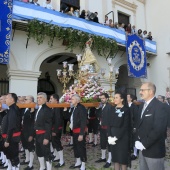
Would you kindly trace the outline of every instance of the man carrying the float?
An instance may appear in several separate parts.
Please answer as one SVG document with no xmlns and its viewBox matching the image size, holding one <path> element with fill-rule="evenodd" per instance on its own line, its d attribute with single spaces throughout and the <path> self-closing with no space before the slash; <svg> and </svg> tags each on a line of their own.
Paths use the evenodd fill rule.
<svg viewBox="0 0 170 170">
<path fill-rule="evenodd" d="M 35 123 L 36 141 L 36 154 L 37 154 L 40 165 L 40 169 L 38 170 L 45 170 L 45 162 L 43 161 L 46 161 L 47 170 L 52 170 L 52 165 L 51 161 L 52 161 L 50 149 L 50 142 L 49 142 L 51 134 L 52 124 L 52 114 L 51 109 L 46 105 L 47 99 L 47 97 L 46 93 L 40 92 L 39 92 L 37 96 L 37 102 L 39 106 L 35 116 Z"/>
</svg>

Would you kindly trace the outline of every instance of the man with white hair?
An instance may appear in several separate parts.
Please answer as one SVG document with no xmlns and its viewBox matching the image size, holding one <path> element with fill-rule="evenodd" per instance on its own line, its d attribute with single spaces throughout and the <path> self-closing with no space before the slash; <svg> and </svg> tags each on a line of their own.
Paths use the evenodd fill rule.
<svg viewBox="0 0 170 170">
<path fill-rule="evenodd" d="M 85 163 L 87 159 L 86 152 L 85 135 L 85 131 L 87 123 L 87 112 L 86 108 L 82 105 L 80 103 L 80 97 L 78 94 L 74 94 L 71 98 L 71 102 L 73 106 L 74 106 L 72 110 L 72 114 L 70 120 L 70 128 L 72 129 L 73 133 L 73 143 L 74 155 L 76 159 L 76 163 L 69 167 L 71 168 L 69 169 L 80 168 L 80 170 L 85 170 Z"/>
<path fill-rule="evenodd" d="M 40 165 L 40 169 L 38 170 L 45 170 L 45 162 L 43 161 L 46 161 L 47 170 L 51 170 L 52 168 L 51 160 L 52 160 L 51 156 L 50 147 L 50 142 L 49 142 L 51 134 L 52 124 L 52 115 L 51 110 L 46 104 L 47 100 L 47 96 L 46 93 L 40 92 L 37 95 L 37 102 L 39 106 L 39 107 L 35 115 L 35 123 L 36 141 L 36 154 L 37 154 Z"/>
</svg>

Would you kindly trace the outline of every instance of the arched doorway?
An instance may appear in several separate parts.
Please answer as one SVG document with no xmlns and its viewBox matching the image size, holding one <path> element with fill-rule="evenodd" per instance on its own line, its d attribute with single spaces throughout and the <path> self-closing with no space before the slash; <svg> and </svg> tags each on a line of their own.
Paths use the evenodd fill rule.
<svg viewBox="0 0 170 170">
<path fill-rule="evenodd" d="M 40 67 L 41 75 L 39 78 L 38 85 L 38 91 L 42 91 L 47 93 L 48 96 L 54 93 L 58 93 L 60 97 L 62 94 L 63 88 L 63 84 L 59 81 L 57 77 L 57 73 L 56 70 L 59 69 L 63 70 L 63 62 L 66 61 L 70 64 L 74 64 L 74 71 L 75 69 L 76 71 L 78 62 L 77 64 L 76 54 L 72 53 L 60 53 L 53 55 L 45 59 L 42 63 Z M 73 82 L 73 80 L 71 80 L 67 85 L 68 88 Z"/>
<path fill-rule="evenodd" d="M 138 94 L 138 90 L 141 84 L 141 79 L 139 78 L 133 78 L 128 76 L 127 64 L 124 64 L 120 66 L 119 69 L 119 76 L 117 82 L 115 86 L 115 89 L 121 91 L 125 93 L 129 93 L 139 97 Z"/>
</svg>

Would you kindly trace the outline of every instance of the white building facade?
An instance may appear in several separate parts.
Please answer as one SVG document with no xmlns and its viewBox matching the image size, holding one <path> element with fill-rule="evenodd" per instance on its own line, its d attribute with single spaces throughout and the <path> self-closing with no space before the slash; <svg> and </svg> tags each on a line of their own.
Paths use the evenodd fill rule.
<svg viewBox="0 0 170 170">
<path fill-rule="evenodd" d="M 146 81 L 150 81 L 156 84 L 157 88 L 157 95 L 160 94 L 165 95 L 165 89 L 170 86 L 170 32 L 169 34 L 170 24 L 168 21 L 168 16 L 170 16 L 170 12 L 169 8 L 170 4 L 170 0 L 164 0 L 164 2 L 157 0 L 86 0 L 80 0 L 80 11 L 84 9 L 93 12 L 98 12 L 99 23 L 104 23 L 104 17 L 107 13 L 111 12 L 108 16 L 109 18 L 114 20 L 114 22 L 119 22 L 119 14 L 122 14 L 128 17 L 131 25 L 135 25 L 137 29 L 151 31 L 153 36 L 153 40 L 157 42 L 157 54 L 153 55 L 147 52 L 147 59 L 150 64 L 147 68 L 148 74 L 148 78 L 146 79 L 129 78 L 127 75 L 127 61 L 125 49 L 119 50 L 112 62 L 115 68 L 119 69 L 119 79 L 113 83 L 117 82 L 117 86 L 124 88 L 132 88 L 136 89 L 137 97 L 141 83 Z M 46 40 L 39 46 L 34 39 L 30 39 L 26 49 L 27 39 L 27 32 L 15 29 L 12 34 L 13 40 L 11 40 L 10 64 L 6 66 L 0 65 L 0 70 L 2 70 L 1 78 L 9 77 L 9 92 L 14 92 L 20 96 L 30 95 L 36 96 L 37 92 L 38 80 L 45 78 L 45 73 L 48 72 L 50 76 L 50 80 L 54 87 L 56 93 L 61 94 L 63 87 L 57 78 L 56 69 L 63 67 L 58 63 L 62 61 L 61 57 L 51 62 L 49 62 L 50 57 L 55 56 L 70 56 L 74 58 L 76 54 L 83 53 L 78 48 L 74 49 L 72 53 L 63 46 L 61 41 L 56 40 L 52 48 L 48 46 L 48 40 Z M 98 55 L 96 51 L 92 51 L 96 57 L 101 67 L 107 67 L 107 62 L 105 58 Z M 52 0 L 52 5 L 58 12 L 60 8 L 60 1 Z M 40 6 L 44 0 L 39 0 Z M 115 84 L 113 84 L 113 89 L 115 88 Z M 105 86 L 109 87 L 103 84 Z"/>
</svg>

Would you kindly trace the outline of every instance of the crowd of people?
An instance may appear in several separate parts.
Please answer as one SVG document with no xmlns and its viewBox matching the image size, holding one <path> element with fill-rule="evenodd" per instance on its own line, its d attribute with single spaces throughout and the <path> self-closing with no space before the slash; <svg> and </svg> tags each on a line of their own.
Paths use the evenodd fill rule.
<svg viewBox="0 0 170 170">
<path fill-rule="evenodd" d="M 47 101 L 47 95 L 43 92 L 39 92 L 37 95 L 37 104 L 35 108 L 19 108 L 16 104 L 21 103 L 30 104 L 34 103 L 34 97 L 30 95 L 26 96 L 18 96 L 14 93 L 10 93 L 6 95 L 1 95 L 0 99 L 1 107 L 0 115 L 1 131 L 1 140 L 0 144 L 1 158 L 1 167 L 10 170 L 19 170 L 24 165 L 28 165 L 24 170 L 29 170 L 33 169 L 34 153 L 35 151 L 40 165 L 39 170 L 52 170 L 52 163 L 59 159 L 59 163 L 54 166 L 58 168 L 65 166 L 65 160 L 63 154 L 63 147 L 61 141 L 61 137 L 66 131 L 66 125 L 69 123 L 71 138 L 69 145 L 73 147 L 75 160 L 75 163 L 69 167 L 70 169 L 79 168 L 82 170 L 86 169 L 87 156 L 86 143 L 96 148 L 97 143 L 97 134 L 100 134 L 101 157 L 94 163 L 104 163 L 103 167 L 106 168 L 110 167 L 112 161 L 115 170 L 127 170 L 127 166 L 131 166 L 131 161 L 139 157 L 139 164 L 140 170 L 164 170 L 164 160 L 166 149 L 165 144 L 167 128 L 170 127 L 170 108 L 168 104 L 164 102 L 160 95 L 156 99 L 155 95 L 156 91 L 156 86 L 152 83 L 148 82 L 143 84 L 140 89 L 140 95 L 143 101 L 139 106 L 133 101 L 136 101 L 136 97 L 131 94 L 124 94 L 121 92 L 116 92 L 114 98 L 114 107 L 109 101 L 109 96 L 107 93 L 103 93 L 99 96 L 101 101 L 99 106 L 95 108 L 86 108 L 80 103 L 81 99 L 78 94 L 74 94 L 71 98 L 71 103 L 70 108 L 49 108 L 46 103 L 57 104 L 59 101 L 59 96 L 56 94 L 51 95 L 49 101 Z M 25 160 L 20 163 L 19 156 L 19 150 L 18 146 L 20 141 L 25 151 Z M 86 135 L 89 135 L 89 141 L 86 141 Z M 106 156 L 106 150 L 108 150 L 108 156 Z M 167 88 L 167 96 L 169 92 Z M 133 150 L 133 154 L 131 155 L 132 150 Z"/>
<path fill-rule="evenodd" d="M 109 16 L 105 15 L 104 23 L 100 23 L 98 17 L 98 12 L 94 12 L 94 13 L 87 10 L 83 10 L 82 9 L 81 14 L 77 8 L 75 11 L 73 7 L 68 7 L 65 3 L 61 3 L 60 10 L 60 12 L 62 12 L 72 16 L 75 16 L 84 19 L 92 21 L 98 23 L 108 26 L 112 28 L 118 29 L 123 31 L 126 32 L 127 35 L 130 35 L 135 34 L 144 39 L 147 39 L 152 40 L 152 34 L 151 32 L 147 32 L 147 30 L 142 31 L 141 29 L 136 29 L 135 25 L 131 26 L 131 24 L 126 25 L 123 23 L 119 23 L 117 22 L 113 23 L 113 20 L 108 18 L 108 17 Z M 54 10 L 54 8 L 51 3 L 51 0 L 47 0 L 43 3 L 42 7 L 49 9 Z M 32 3 L 32 4 L 40 6 L 40 3 L 39 5 L 38 0 L 31 0 L 31 2 L 28 0 L 18 0 L 20 1 L 28 3 Z"/>
</svg>

